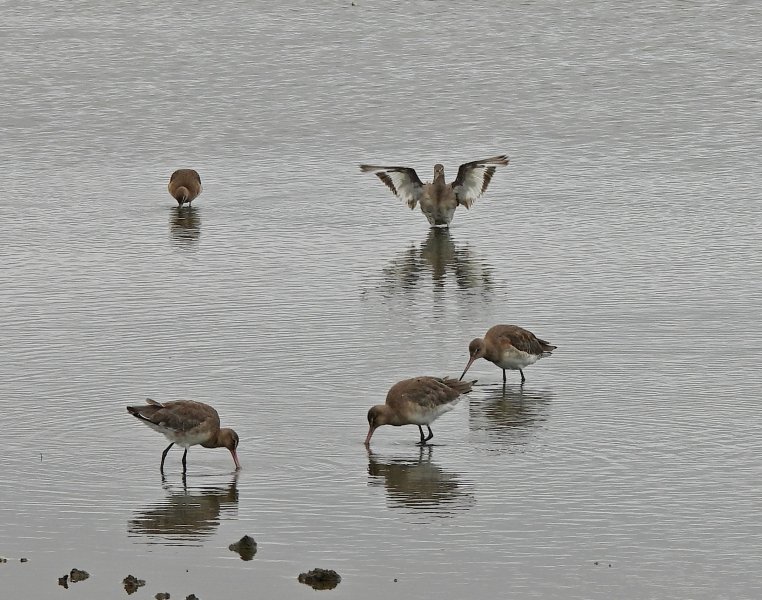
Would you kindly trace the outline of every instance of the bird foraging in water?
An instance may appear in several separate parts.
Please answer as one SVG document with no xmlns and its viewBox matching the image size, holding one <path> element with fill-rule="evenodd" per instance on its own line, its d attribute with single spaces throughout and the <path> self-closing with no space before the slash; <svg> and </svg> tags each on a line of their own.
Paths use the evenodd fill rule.
<svg viewBox="0 0 762 600">
<path fill-rule="evenodd" d="M 147 399 L 148 404 L 140 406 L 128 406 L 127 411 L 153 429 L 163 434 L 172 443 L 163 451 L 160 467 L 162 473 L 166 456 L 171 447 L 176 444 L 185 448 L 182 460 L 184 473 L 186 469 L 186 460 L 188 447 L 199 444 L 207 448 L 225 447 L 230 451 L 237 471 L 241 468 L 236 451 L 240 439 L 233 429 L 220 428 L 219 415 L 213 407 L 200 402 L 185 400 L 173 401 L 162 403 Z"/>
<path fill-rule="evenodd" d="M 433 436 L 430 424 L 440 416 L 453 409 L 458 402 L 461 395 L 470 392 L 475 381 L 464 382 L 449 378 L 439 378 L 423 376 L 400 381 L 389 389 L 385 404 L 373 406 L 368 413 L 369 430 L 364 444 L 368 447 L 375 429 L 383 425 L 399 426 L 413 424 L 418 426 L 420 434 L 419 445 L 425 445 Z M 429 436 L 424 436 L 422 425 L 426 425 Z"/>
<path fill-rule="evenodd" d="M 203 190 L 198 172 L 192 169 L 179 169 L 172 173 L 168 186 L 169 193 L 176 199 L 180 208 L 185 202 L 190 206 L 192 202 Z"/>
<path fill-rule="evenodd" d="M 463 206 L 469 210 L 475 200 L 485 192 L 493 176 L 497 166 L 503 166 L 509 164 L 509 158 L 503 154 L 489 158 L 461 164 L 455 180 L 447 185 L 445 181 L 444 167 L 441 163 L 434 166 L 434 180 L 430 183 L 422 183 L 414 168 L 388 166 L 360 165 L 361 171 L 374 173 L 397 196 L 405 201 L 410 209 L 414 209 L 420 202 L 420 209 L 432 226 L 448 226 L 452 220 L 457 206 Z"/>
<path fill-rule="evenodd" d="M 483 358 L 495 364 L 503 370 L 503 383 L 506 384 L 506 369 L 519 370 L 522 384 L 526 381 L 522 369 L 534 363 L 541 358 L 548 356 L 558 347 L 536 337 L 532 332 L 515 325 L 496 325 L 489 329 L 483 338 L 474 338 L 469 345 L 469 360 L 460 378 L 461 380 L 476 359 Z"/>
</svg>

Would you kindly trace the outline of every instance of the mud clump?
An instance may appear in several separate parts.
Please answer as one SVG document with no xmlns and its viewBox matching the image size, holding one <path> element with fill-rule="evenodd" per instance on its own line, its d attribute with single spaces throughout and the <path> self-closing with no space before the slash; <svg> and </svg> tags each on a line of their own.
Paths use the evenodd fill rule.
<svg viewBox="0 0 762 600">
<path fill-rule="evenodd" d="M 229 550 L 237 552 L 242 560 L 247 561 L 252 560 L 257 551 L 257 543 L 252 536 L 244 535 L 239 541 L 229 546 Z"/>
<path fill-rule="evenodd" d="M 186 597 L 186 600 L 200 600 L 194 595 L 196 594 L 191 594 Z"/>
<path fill-rule="evenodd" d="M 86 580 L 90 577 L 89 573 L 83 570 L 74 568 L 68 573 L 63 576 L 58 578 L 58 585 L 65 588 L 63 589 L 68 589 L 68 582 L 75 583 Z"/>
<path fill-rule="evenodd" d="M 155 599 L 158 600 L 169 600 L 170 596 L 171 595 L 167 592 L 163 593 L 158 593 L 155 595 Z"/>
<path fill-rule="evenodd" d="M 72 583 L 83 581 L 89 578 L 90 576 L 88 572 L 74 568 L 69 572 L 69 578 Z"/>
<path fill-rule="evenodd" d="M 135 593 L 139 588 L 145 586 L 145 580 L 138 579 L 134 576 L 130 574 L 123 581 L 124 588 L 128 595 Z"/>
<path fill-rule="evenodd" d="M 309 585 L 314 589 L 319 590 L 326 590 L 335 588 L 340 583 L 341 579 L 340 575 L 334 570 L 317 568 L 305 573 L 301 573 L 298 577 L 299 582 Z"/>
</svg>

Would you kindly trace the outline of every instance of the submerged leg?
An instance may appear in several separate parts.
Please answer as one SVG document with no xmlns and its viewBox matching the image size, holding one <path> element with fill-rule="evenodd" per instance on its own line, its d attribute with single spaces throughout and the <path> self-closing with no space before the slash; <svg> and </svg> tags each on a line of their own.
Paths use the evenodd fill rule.
<svg viewBox="0 0 762 600">
<path fill-rule="evenodd" d="M 507 370 L 503 369 L 503 383 L 505 384 L 507 380 L 506 375 L 506 371 Z"/>
<path fill-rule="evenodd" d="M 432 431 L 429 425 L 427 425 L 428 432 L 428 436 L 425 439 L 425 441 L 431 440 L 434 436 Z"/>
<path fill-rule="evenodd" d="M 186 446 L 183 456 L 182 461 L 183 469 L 183 473 L 187 472 L 186 471 L 187 466 L 186 461 L 188 448 Z"/>
<path fill-rule="evenodd" d="M 168 452 L 174 444 L 175 443 L 170 443 L 163 452 L 160 466 L 160 470 L 163 474 L 163 467 L 165 460 L 166 456 Z"/>
<path fill-rule="evenodd" d="M 523 370 L 519 369 L 521 376 L 521 383 L 523 384 L 525 381 L 525 377 L 523 373 Z"/>
</svg>

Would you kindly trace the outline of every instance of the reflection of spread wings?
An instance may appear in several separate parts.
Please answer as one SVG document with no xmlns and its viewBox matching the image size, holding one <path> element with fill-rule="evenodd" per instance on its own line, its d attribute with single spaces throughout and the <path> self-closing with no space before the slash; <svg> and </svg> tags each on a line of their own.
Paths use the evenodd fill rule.
<svg viewBox="0 0 762 600">
<path fill-rule="evenodd" d="M 423 184 L 417 175 L 416 171 L 412 168 L 405 167 L 360 165 L 362 172 L 375 172 L 376 176 L 398 197 L 404 200 L 409 208 L 414 209 L 416 206 L 423 192 Z"/>
<path fill-rule="evenodd" d="M 469 162 L 460 165 L 456 179 L 452 182 L 451 186 L 455 193 L 458 204 L 470 208 L 474 201 L 486 191 L 497 167 L 488 165 L 507 165 L 509 161 L 508 157 L 504 155 L 500 155 L 486 159 Z"/>
</svg>

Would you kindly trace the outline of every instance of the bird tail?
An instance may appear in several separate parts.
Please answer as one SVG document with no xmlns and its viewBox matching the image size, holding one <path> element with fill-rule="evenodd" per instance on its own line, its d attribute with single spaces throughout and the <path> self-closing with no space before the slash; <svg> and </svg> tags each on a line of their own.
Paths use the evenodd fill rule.
<svg viewBox="0 0 762 600">
<path fill-rule="evenodd" d="M 472 387 L 476 382 L 478 380 L 466 381 L 460 381 L 453 378 L 445 377 L 441 380 L 447 386 L 461 394 L 467 393 L 471 391 Z"/>
<path fill-rule="evenodd" d="M 548 342 L 538 338 L 538 341 L 541 345 L 543 353 L 543 356 L 548 356 L 558 347 L 548 343 Z"/>
</svg>

